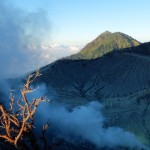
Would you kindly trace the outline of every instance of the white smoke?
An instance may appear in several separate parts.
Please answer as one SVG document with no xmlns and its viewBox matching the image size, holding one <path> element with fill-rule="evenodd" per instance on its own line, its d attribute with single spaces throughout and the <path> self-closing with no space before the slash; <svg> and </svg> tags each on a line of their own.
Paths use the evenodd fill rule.
<svg viewBox="0 0 150 150">
<path fill-rule="evenodd" d="M 51 93 L 49 93 L 48 101 L 49 100 L 53 102 L 41 102 L 37 109 L 37 113 L 35 115 L 35 127 L 38 132 L 38 137 L 41 133 L 41 128 L 49 119 L 50 125 L 47 131 L 47 137 L 49 141 L 50 144 L 51 142 L 52 136 L 59 139 L 63 139 L 67 141 L 68 142 L 72 142 L 78 144 L 79 141 L 88 141 L 93 144 L 97 146 L 95 147 L 102 148 L 100 147 L 114 148 L 120 146 L 124 147 L 128 147 L 132 149 L 137 148 L 135 149 L 139 149 L 143 147 L 146 149 L 148 149 L 142 145 L 134 134 L 126 131 L 121 128 L 117 127 L 104 127 L 105 125 L 105 121 L 108 119 L 103 115 L 102 111 L 103 107 L 99 102 L 94 101 L 84 105 L 74 107 L 66 105 L 66 104 L 53 101 L 53 99 L 55 100 L 56 93 L 51 88 Z M 49 91 L 45 85 L 41 83 L 32 93 L 28 93 L 27 97 L 30 103 L 34 97 L 35 98 L 36 98 L 47 95 Z M 18 94 L 17 92 L 18 96 L 20 96 L 19 92 Z"/>
<path fill-rule="evenodd" d="M 56 105 L 50 104 L 52 105 L 44 106 L 47 104 L 43 104 L 43 108 L 41 104 L 42 109 L 40 109 L 41 117 L 39 117 L 45 119 L 45 121 L 49 119 L 51 124 L 50 128 L 52 128 L 51 131 L 55 131 L 56 129 L 56 136 L 58 136 L 66 139 L 71 141 L 72 139 L 70 138 L 79 139 L 79 137 L 84 140 L 87 140 L 99 147 L 104 147 L 113 148 L 117 146 L 121 146 L 126 147 L 135 148 L 135 147 L 140 149 L 142 146 L 138 140 L 134 135 L 134 134 L 128 132 L 118 127 L 112 127 L 104 128 L 104 123 L 106 119 L 103 115 L 102 112 L 102 105 L 98 102 L 92 102 L 88 104 L 83 106 L 78 106 L 74 108 L 70 111 L 65 107 L 64 106 Z"/>
<path fill-rule="evenodd" d="M 0 78 L 6 78 L 24 74 L 40 67 L 46 65 L 59 58 L 67 56 L 79 51 L 79 47 L 65 46 L 61 45 L 53 47 L 51 47 L 51 23 L 47 13 L 45 10 L 41 9 L 36 10 L 32 12 L 27 12 L 16 7 L 8 0 L 1 0 L 0 3 L 0 72 L 1 70 Z"/>
<path fill-rule="evenodd" d="M 47 134 L 49 139 L 53 131 L 54 136 L 60 138 L 70 141 L 82 140 L 86 140 L 92 143 L 98 147 L 103 147 L 114 148 L 118 146 L 141 149 L 143 145 L 139 142 L 136 136 L 132 133 L 126 131 L 121 128 L 117 127 L 109 127 L 105 128 L 104 125 L 107 118 L 105 118 L 102 112 L 103 106 L 98 102 L 93 101 L 88 104 L 83 105 L 81 106 L 77 106 L 73 108 L 69 108 L 66 104 L 55 103 L 41 103 L 38 109 L 38 113 L 36 115 L 36 125 L 38 129 L 49 120 L 50 124 L 48 133 Z M 47 88 L 43 85 L 42 84 L 41 88 L 33 93 L 31 97 L 36 97 L 41 95 L 42 94 L 47 94 Z"/>
<path fill-rule="evenodd" d="M 4 78 L 9 77 L 15 75 L 20 75 L 27 72 L 32 70 L 46 63 L 41 58 L 42 52 L 40 48 L 40 43 L 46 39 L 49 38 L 50 34 L 50 28 L 51 26 L 47 16 L 46 12 L 42 10 L 37 10 L 36 12 L 32 12 L 28 13 L 23 11 L 18 8 L 17 8 L 7 0 L 1 0 L 0 3 L 0 66 L 1 74 L 0 78 Z"/>
</svg>

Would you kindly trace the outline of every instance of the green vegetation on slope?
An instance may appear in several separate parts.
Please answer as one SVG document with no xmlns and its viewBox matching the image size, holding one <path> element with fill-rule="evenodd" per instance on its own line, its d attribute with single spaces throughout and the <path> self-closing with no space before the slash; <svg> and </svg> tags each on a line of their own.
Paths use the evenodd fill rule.
<svg viewBox="0 0 150 150">
<path fill-rule="evenodd" d="M 69 59 L 93 59 L 101 56 L 116 49 L 119 49 L 131 47 L 140 45 L 140 42 L 139 42 L 131 37 L 127 35 L 120 32 L 110 33 L 112 32 L 107 31 L 98 36 L 95 40 L 88 44 L 78 53 L 69 57 Z"/>
</svg>

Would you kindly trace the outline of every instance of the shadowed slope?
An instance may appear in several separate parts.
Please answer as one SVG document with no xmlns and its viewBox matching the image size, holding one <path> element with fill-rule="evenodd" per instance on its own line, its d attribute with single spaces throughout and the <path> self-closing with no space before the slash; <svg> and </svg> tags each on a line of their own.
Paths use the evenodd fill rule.
<svg viewBox="0 0 150 150">
<path fill-rule="evenodd" d="M 92 60 L 59 60 L 41 69 L 43 76 L 41 76 L 40 80 L 51 86 L 55 88 L 59 91 L 68 95 L 72 94 L 85 97 L 83 96 L 89 95 L 87 96 L 106 97 L 112 97 L 128 95 L 132 93 L 149 87 L 150 81 L 150 58 L 149 60 L 150 52 L 150 43 L 146 43 L 139 46 L 111 52 L 100 58 Z"/>
<path fill-rule="evenodd" d="M 135 47 L 118 50 L 109 53 L 99 58 L 91 60 L 59 60 L 41 69 L 42 76 L 40 78 L 39 82 L 43 82 L 51 89 L 53 88 L 58 95 L 58 99 L 61 101 L 66 102 L 73 106 L 79 104 L 84 103 L 90 100 L 99 100 L 104 106 L 103 111 L 107 119 L 106 126 L 118 126 L 137 135 L 141 140 L 144 143 L 150 144 L 150 106 L 150 68 L 150 43 L 146 43 Z"/>
</svg>

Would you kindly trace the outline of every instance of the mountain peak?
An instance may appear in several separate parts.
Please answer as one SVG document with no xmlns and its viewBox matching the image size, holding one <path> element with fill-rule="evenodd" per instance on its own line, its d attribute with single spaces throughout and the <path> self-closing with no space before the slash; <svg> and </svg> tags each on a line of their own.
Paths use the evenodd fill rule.
<svg viewBox="0 0 150 150">
<path fill-rule="evenodd" d="M 111 34 L 111 32 L 107 30 L 100 35 L 104 34 L 102 35 L 107 34 Z"/>
<path fill-rule="evenodd" d="M 113 33 L 109 31 L 106 31 L 101 34 L 94 40 L 86 45 L 80 52 L 68 58 L 75 59 L 93 59 L 101 56 L 116 49 L 121 49 L 136 46 L 140 45 L 140 42 L 139 42 L 130 36 L 121 32 L 115 32 Z"/>
<path fill-rule="evenodd" d="M 117 40 L 122 40 L 122 38 L 127 39 L 129 40 L 138 42 L 139 44 L 141 43 L 137 41 L 137 40 L 126 34 L 121 32 L 114 32 L 106 31 L 102 33 L 101 33 L 95 40 L 98 38 L 102 38 L 100 39 L 106 38 L 106 40 L 114 40 L 115 43 L 116 41 Z M 126 46 L 125 48 L 127 48 Z"/>
</svg>

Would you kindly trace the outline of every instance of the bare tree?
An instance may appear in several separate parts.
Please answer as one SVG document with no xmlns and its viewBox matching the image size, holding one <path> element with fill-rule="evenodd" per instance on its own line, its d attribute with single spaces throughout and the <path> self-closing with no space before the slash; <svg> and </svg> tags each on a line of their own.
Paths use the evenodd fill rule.
<svg viewBox="0 0 150 150">
<path fill-rule="evenodd" d="M 34 119 L 34 115 L 40 102 L 45 101 L 47 101 L 47 99 L 43 97 L 35 98 L 30 102 L 29 102 L 27 98 L 27 94 L 32 93 L 34 89 L 31 88 L 31 84 L 37 77 L 41 75 L 38 70 L 36 73 L 29 75 L 29 76 L 26 82 L 21 89 L 21 95 L 19 99 L 17 101 L 15 98 L 11 93 L 10 99 L 11 101 L 10 105 L 10 109 L 6 110 L 5 109 L 3 105 L 0 105 L 0 138 L 8 142 L 12 145 L 17 148 L 24 147 L 28 147 L 27 141 L 31 141 L 30 142 L 34 149 L 38 149 L 38 145 L 37 140 L 34 135 L 32 130 L 33 130 Z M 42 139 L 46 145 L 45 132 L 48 128 L 48 124 L 45 125 L 47 126 L 43 126 L 42 137 Z M 15 106 L 16 104 L 17 106 L 17 107 Z"/>
</svg>

